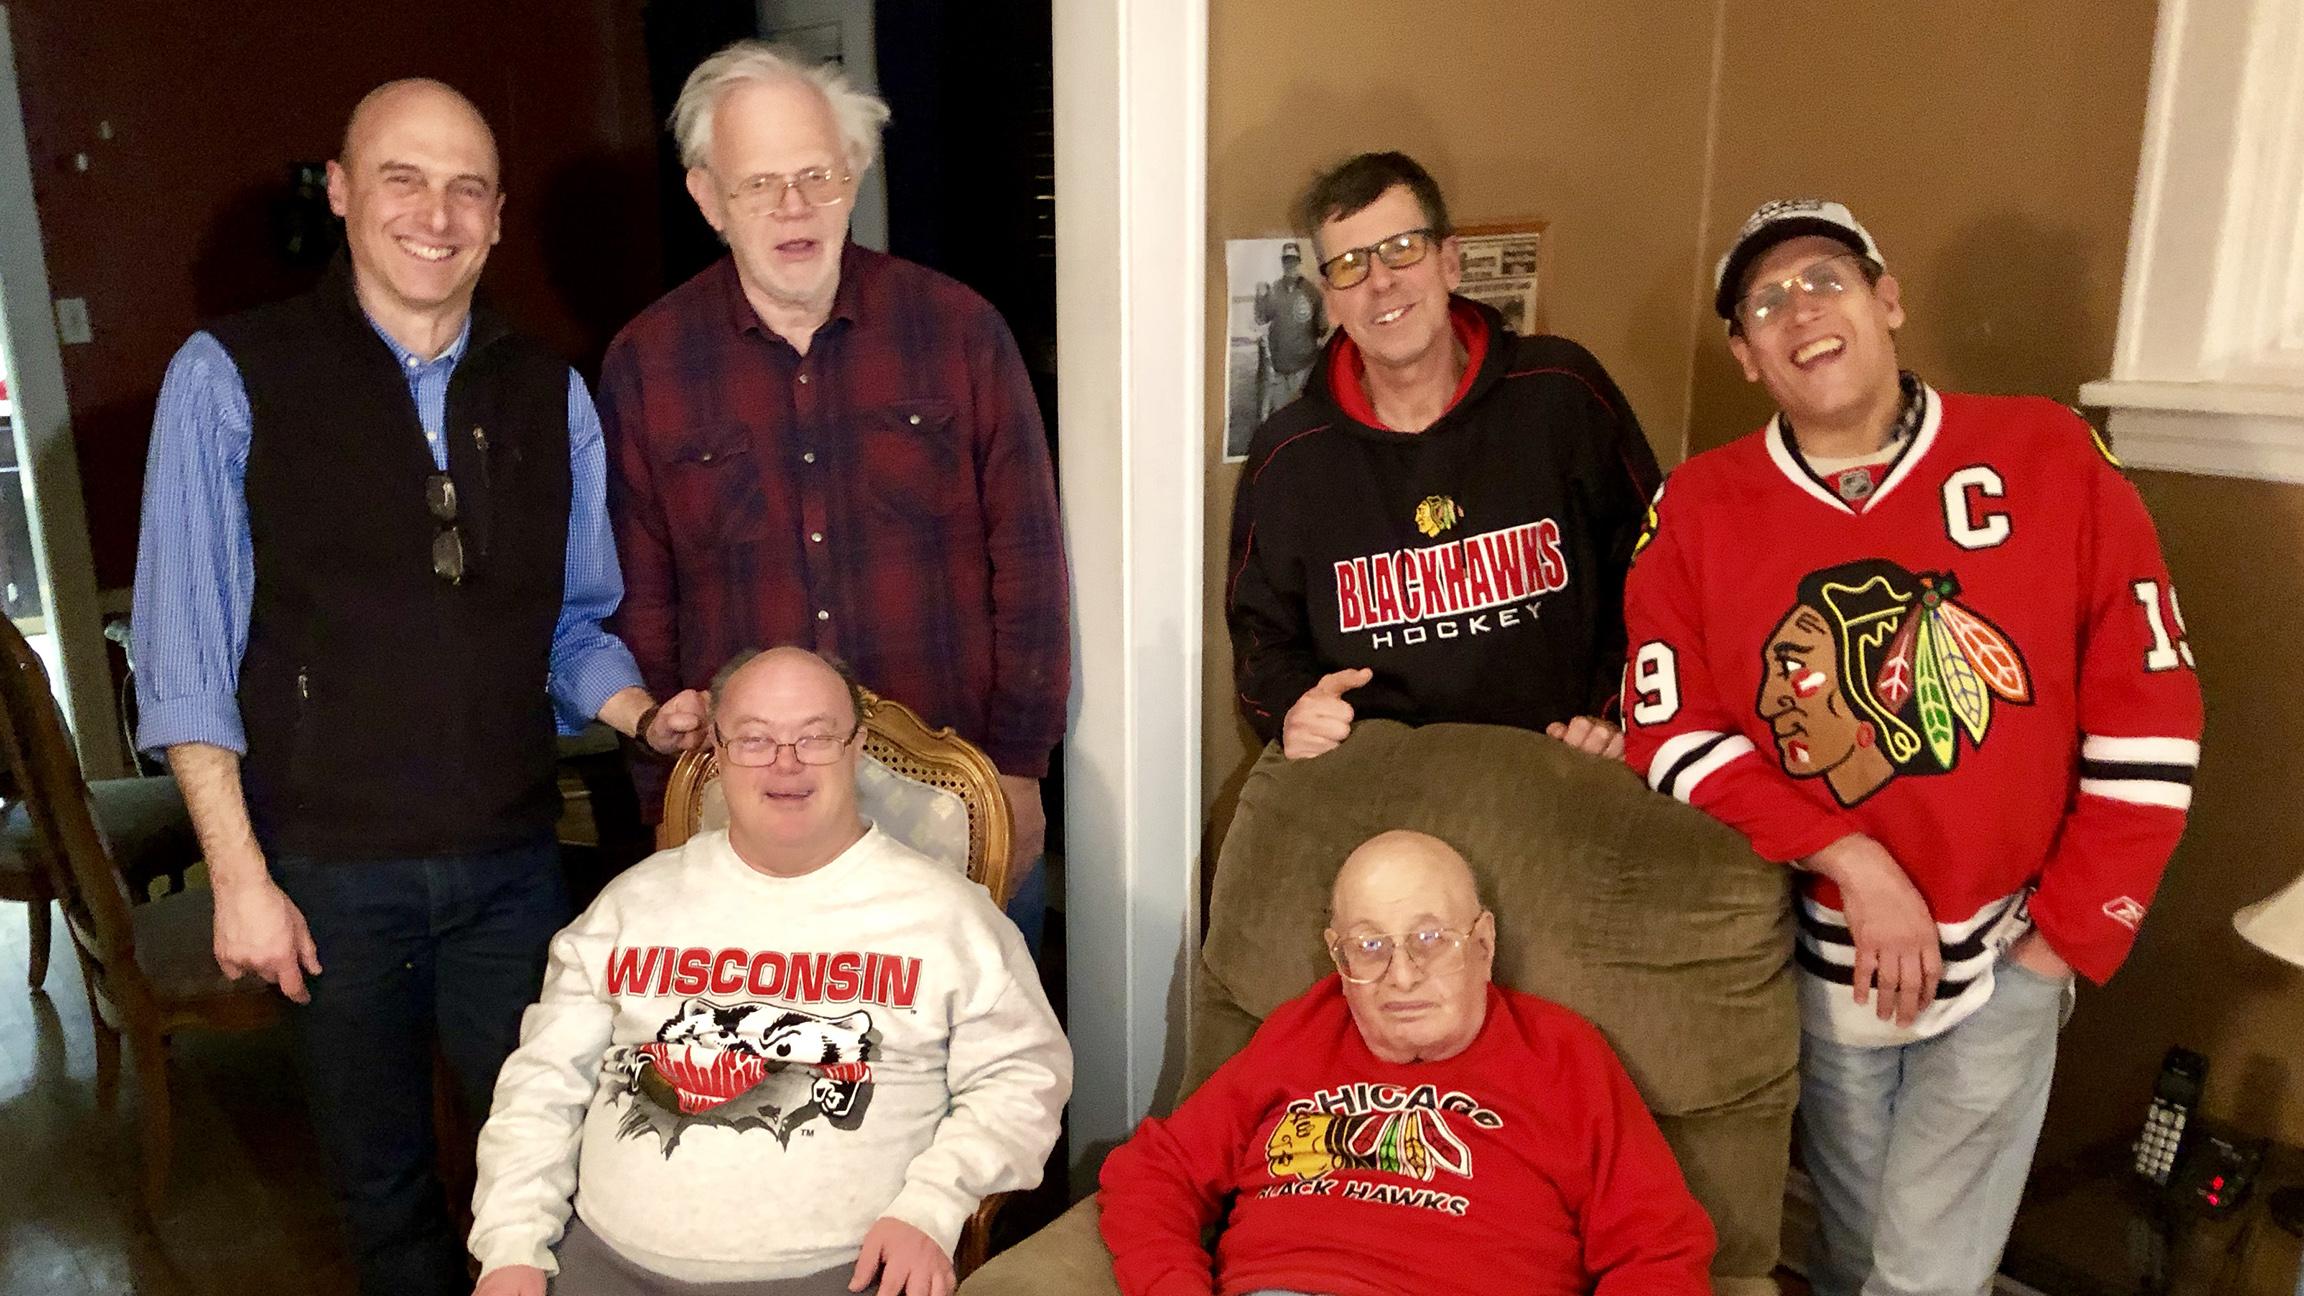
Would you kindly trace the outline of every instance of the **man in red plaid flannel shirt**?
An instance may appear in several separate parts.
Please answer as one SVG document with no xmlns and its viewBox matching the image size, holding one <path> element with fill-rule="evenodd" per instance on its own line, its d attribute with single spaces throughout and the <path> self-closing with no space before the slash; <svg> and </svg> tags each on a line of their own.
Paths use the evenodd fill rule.
<svg viewBox="0 0 2304 1296">
<path fill-rule="evenodd" d="M 599 399 L 610 452 L 610 504 L 627 592 L 613 623 L 653 688 L 701 685 L 738 650 L 787 643 L 844 657 L 866 684 L 979 745 L 998 767 L 1016 817 L 1012 911 L 1036 950 L 1045 896 L 1040 783 L 1064 726 L 1069 682 L 1068 593 L 1050 456 L 1034 393 L 1009 328 L 978 294 L 932 271 L 846 241 L 856 179 L 871 165 L 888 108 L 828 66 L 812 66 L 775 47 L 743 41 L 711 57 L 690 76 L 672 118 L 692 195 L 731 253 L 644 311 L 609 348 Z M 661 784 L 661 770 L 642 772 L 644 802 Z"/>
</svg>

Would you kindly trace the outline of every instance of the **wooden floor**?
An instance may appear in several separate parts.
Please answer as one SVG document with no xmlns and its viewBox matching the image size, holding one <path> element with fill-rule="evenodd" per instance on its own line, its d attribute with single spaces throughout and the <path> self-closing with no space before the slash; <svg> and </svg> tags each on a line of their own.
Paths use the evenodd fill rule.
<svg viewBox="0 0 2304 1296">
<path fill-rule="evenodd" d="M 0 903 L 0 1296 L 288 1296 L 350 1296 L 356 1288 L 317 1165 L 284 1033 L 181 1038 L 175 1046 L 176 1159 L 169 1197 L 156 1218 L 142 1211 L 135 1191 L 134 1086 L 124 1085 L 120 1108 L 108 1116 L 95 1109 L 93 1049 L 85 993 L 67 940 L 59 932 L 44 995 L 26 990 L 26 926 L 23 905 Z"/>
</svg>

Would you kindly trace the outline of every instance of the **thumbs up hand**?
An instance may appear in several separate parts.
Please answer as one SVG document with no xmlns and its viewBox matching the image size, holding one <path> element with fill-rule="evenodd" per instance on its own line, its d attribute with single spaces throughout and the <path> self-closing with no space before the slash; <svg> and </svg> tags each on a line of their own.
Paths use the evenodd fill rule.
<svg viewBox="0 0 2304 1296">
<path fill-rule="evenodd" d="M 1343 695 L 1372 681 L 1373 671 L 1365 667 L 1337 671 L 1324 676 L 1292 705 L 1284 719 L 1281 737 L 1284 755 L 1290 759 L 1304 759 L 1324 754 L 1339 745 L 1349 735 L 1355 712 Z"/>
</svg>

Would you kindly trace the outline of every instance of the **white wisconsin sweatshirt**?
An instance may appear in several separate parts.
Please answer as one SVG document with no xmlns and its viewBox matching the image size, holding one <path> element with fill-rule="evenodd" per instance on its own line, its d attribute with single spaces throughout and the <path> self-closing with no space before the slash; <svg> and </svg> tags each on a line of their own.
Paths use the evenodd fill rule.
<svg viewBox="0 0 2304 1296">
<path fill-rule="evenodd" d="M 685 1282 L 795 1277 L 854 1261 L 868 1227 L 885 1215 L 917 1226 L 950 1252 L 981 1197 L 1037 1184 L 1070 1090 L 1072 1059 L 1020 935 L 980 886 L 872 829 L 833 862 L 803 877 L 779 880 L 745 866 L 722 831 L 702 834 L 627 871 L 554 940 L 542 997 L 524 1016 L 521 1045 L 500 1071 L 491 1115 L 480 1136 L 471 1250 L 486 1270 L 520 1263 L 558 1272 L 552 1253 L 573 1207 L 594 1231 L 632 1261 Z"/>
</svg>

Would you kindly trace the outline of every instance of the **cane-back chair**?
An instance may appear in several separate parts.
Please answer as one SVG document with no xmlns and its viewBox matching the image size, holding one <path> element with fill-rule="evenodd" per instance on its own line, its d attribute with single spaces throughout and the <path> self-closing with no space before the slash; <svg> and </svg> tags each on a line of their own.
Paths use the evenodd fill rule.
<svg viewBox="0 0 2304 1296">
<path fill-rule="evenodd" d="M 930 730 L 917 713 L 903 704 L 863 690 L 863 753 L 893 776 L 955 797 L 966 811 L 966 874 L 987 889 L 996 904 L 1005 905 L 1010 895 L 1011 814 L 994 765 L 982 751 L 947 727 Z M 725 801 L 716 785 L 721 769 L 715 752 L 705 747 L 683 755 L 670 777 L 658 839 L 660 849 L 680 845 L 696 832 L 726 827 Z M 866 817 L 876 817 L 872 779 L 860 780 L 860 800 Z M 933 857 L 938 853 L 919 842 L 909 842 Z M 959 866 L 957 858 L 942 861 Z"/>
</svg>

